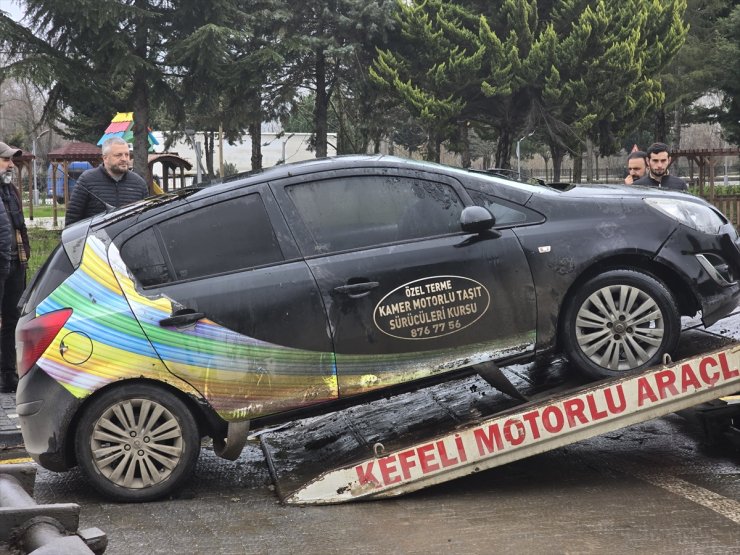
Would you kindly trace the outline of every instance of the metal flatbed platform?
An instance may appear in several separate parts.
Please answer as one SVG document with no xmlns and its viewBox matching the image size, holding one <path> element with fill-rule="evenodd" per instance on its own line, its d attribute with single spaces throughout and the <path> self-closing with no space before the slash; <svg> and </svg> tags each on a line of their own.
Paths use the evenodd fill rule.
<svg viewBox="0 0 740 555">
<path fill-rule="evenodd" d="M 664 415 L 740 391 L 740 344 L 719 336 L 708 342 L 712 351 L 701 353 L 708 345 L 706 334 L 693 338 L 690 330 L 682 340 L 681 360 L 621 378 L 586 384 L 573 382 L 563 360 L 543 367 L 509 367 L 502 370 L 530 401 L 523 404 L 489 386 L 483 379 L 474 376 L 313 418 L 297 421 L 279 430 L 264 433 L 259 437 L 280 499 L 287 504 L 327 504 L 400 495 L 537 454 L 604 433 Z"/>
</svg>

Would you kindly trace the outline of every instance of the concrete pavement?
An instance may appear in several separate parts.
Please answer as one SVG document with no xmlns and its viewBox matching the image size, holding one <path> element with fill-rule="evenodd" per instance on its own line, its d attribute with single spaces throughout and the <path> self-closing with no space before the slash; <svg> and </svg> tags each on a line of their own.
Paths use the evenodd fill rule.
<svg viewBox="0 0 740 555">
<path fill-rule="evenodd" d="M 57 219 L 57 224 L 58 225 L 54 226 L 53 217 L 36 217 L 32 220 L 26 217 L 26 223 L 27 227 L 40 227 L 46 229 L 62 229 L 64 226 L 64 216 L 59 216 Z"/>
</svg>

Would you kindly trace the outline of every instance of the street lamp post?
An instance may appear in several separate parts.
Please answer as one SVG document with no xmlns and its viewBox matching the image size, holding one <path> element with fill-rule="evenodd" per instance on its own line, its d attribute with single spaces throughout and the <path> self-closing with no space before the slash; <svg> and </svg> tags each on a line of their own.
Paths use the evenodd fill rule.
<svg viewBox="0 0 740 555">
<path fill-rule="evenodd" d="M 535 131 L 533 129 L 533 131 L 526 135 L 520 138 L 517 142 L 516 150 L 517 160 L 517 170 L 518 178 L 521 179 L 520 160 L 520 143 L 525 139 L 533 135 Z"/>
<path fill-rule="evenodd" d="M 38 139 L 39 139 L 51 130 L 47 129 L 38 135 L 32 138 L 32 154 L 33 156 L 32 163 L 33 196 L 30 200 L 29 213 L 29 219 L 33 221 L 33 208 L 34 204 L 38 204 L 39 200 L 37 177 L 36 143 Z"/>
<path fill-rule="evenodd" d="M 282 164 L 286 163 L 286 147 L 287 143 L 295 134 L 296 133 L 291 133 L 290 135 L 283 140 L 282 141 L 282 155 L 281 160 L 277 163 L 282 163 Z"/>
<path fill-rule="evenodd" d="M 196 159 L 196 184 L 200 184 L 202 178 L 202 174 L 205 173 L 202 167 L 201 156 L 201 144 L 196 140 L 195 129 L 187 128 L 183 130 L 185 134 L 192 143 Z"/>
</svg>

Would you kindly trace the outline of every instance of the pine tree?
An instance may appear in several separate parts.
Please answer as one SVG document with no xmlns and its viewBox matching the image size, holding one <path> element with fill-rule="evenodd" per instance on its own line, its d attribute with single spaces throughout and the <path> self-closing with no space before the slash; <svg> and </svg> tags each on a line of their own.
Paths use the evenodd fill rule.
<svg viewBox="0 0 740 555">
<path fill-rule="evenodd" d="M 467 115 L 468 100 L 480 91 L 480 72 L 485 51 L 478 37 L 479 21 L 476 15 L 455 4 L 438 0 L 398 2 L 397 19 L 402 39 L 394 50 L 386 49 L 380 51 L 370 71 L 371 78 L 400 98 L 408 110 L 425 128 L 427 135 L 426 159 L 439 161 L 441 142 L 452 135 Z"/>
<path fill-rule="evenodd" d="M 327 125 L 329 106 L 333 96 L 342 84 L 343 75 L 359 76 L 357 69 L 358 61 L 365 57 L 363 52 L 374 51 L 376 41 L 383 41 L 391 21 L 389 15 L 394 4 L 393 0 L 287 0 L 288 7 L 293 16 L 286 28 L 286 34 L 299 42 L 300 53 L 286 65 L 286 80 L 297 85 L 301 85 L 316 93 L 313 116 L 316 157 L 327 156 Z"/>
<path fill-rule="evenodd" d="M 261 141 L 261 125 L 263 121 L 275 118 L 284 104 L 294 93 L 294 87 L 284 85 L 279 81 L 280 73 L 292 44 L 290 40 L 276 41 L 275 37 L 288 16 L 283 0 L 216 0 L 208 3 L 195 0 L 181 0 L 177 18 L 174 22 L 173 40 L 166 61 L 175 69 L 179 77 L 182 102 L 172 123 L 177 128 L 191 127 L 207 133 L 206 163 L 209 174 L 214 175 L 213 153 L 215 132 L 222 130 L 228 140 L 237 140 L 247 128 L 252 141 L 252 169 L 262 168 Z"/>
<path fill-rule="evenodd" d="M 91 141 L 96 131 L 98 137 L 116 111 L 134 112 L 134 162 L 136 171 L 148 178 L 148 131 L 152 98 L 174 97 L 173 90 L 161 66 L 164 46 L 168 43 L 175 6 L 168 0 L 26 0 L 26 16 L 33 24 L 29 30 L 4 18 L 0 32 L 5 45 L 18 55 L 11 69 L 49 86 L 50 92 L 44 115 L 49 123 L 57 121 L 70 126 L 67 130 L 56 128 L 67 136 L 78 134 Z"/>
<path fill-rule="evenodd" d="M 459 123 L 470 121 L 485 135 L 487 127 L 493 129 L 498 138 L 496 164 L 507 168 L 514 139 L 536 127 L 551 146 L 556 179 L 563 156 L 568 152 L 579 157 L 584 145 L 591 140 L 605 154 L 615 149 L 617 136 L 661 102 L 663 95 L 657 76 L 682 44 L 687 30 L 682 20 L 686 0 L 650 3 L 633 0 L 564 0 L 547 2 L 462 0 L 455 2 L 413 0 L 399 2 L 399 17 L 404 43 L 380 52 L 371 74 L 428 124 L 429 132 L 437 142 L 459 136 Z"/>
</svg>

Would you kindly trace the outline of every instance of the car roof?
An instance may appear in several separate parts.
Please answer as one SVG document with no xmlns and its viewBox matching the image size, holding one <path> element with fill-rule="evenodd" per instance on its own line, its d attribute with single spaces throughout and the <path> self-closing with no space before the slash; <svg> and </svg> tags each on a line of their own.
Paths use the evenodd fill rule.
<svg viewBox="0 0 740 555">
<path fill-rule="evenodd" d="M 494 188 L 499 195 L 524 205 L 532 195 L 566 198 L 594 197 L 599 196 L 614 198 L 619 197 L 674 196 L 696 198 L 683 193 L 652 188 L 620 185 L 576 185 L 558 189 L 546 186 L 524 183 L 486 172 L 474 171 L 427 161 L 415 160 L 383 154 L 365 155 L 345 155 L 307 160 L 275 166 L 230 177 L 222 182 L 180 189 L 143 200 L 110 213 L 102 214 L 95 217 L 91 225 L 97 228 L 147 212 L 185 197 L 194 200 L 219 192 L 287 178 L 334 170 L 369 168 L 393 168 L 428 172 L 455 177 L 465 184 L 482 183 Z"/>
</svg>

